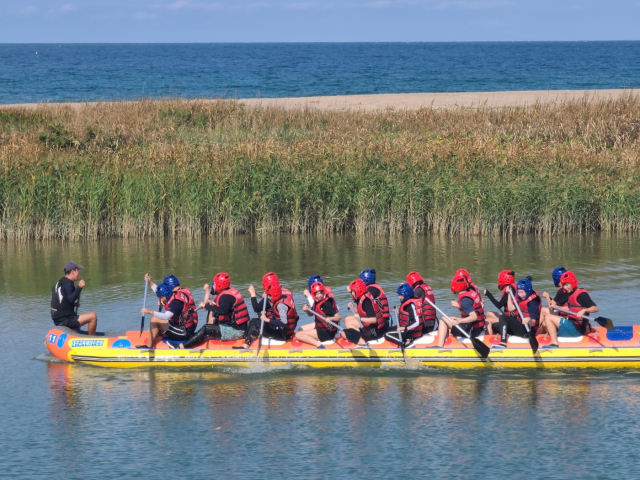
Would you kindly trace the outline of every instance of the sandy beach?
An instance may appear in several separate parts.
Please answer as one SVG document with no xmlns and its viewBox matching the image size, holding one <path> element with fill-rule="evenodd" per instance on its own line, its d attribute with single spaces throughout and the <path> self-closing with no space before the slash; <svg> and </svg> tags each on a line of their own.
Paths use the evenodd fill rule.
<svg viewBox="0 0 640 480">
<path fill-rule="evenodd" d="M 289 109 L 352 110 L 368 111 L 392 108 L 397 109 L 437 108 L 444 109 L 463 107 L 468 108 L 495 108 L 555 103 L 584 100 L 602 100 L 615 99 L 624 95 L 635 94 L 635 90 L 623 89 L 610 89 L 608 90 L 563 90 L 529 91 L 473 92 L 438 93 L 410 93 L 305 97 L 240 99 L 236 101 L 251 107 L 281 107 Z M 0 108 L 34 108 L 41 104 L 24 104 L 0 105 Z M 78 102 L 66 104 L 78 108 L 87 104 Z M 54 102 L 49 105 L 60 105 Z"/>
</svg>

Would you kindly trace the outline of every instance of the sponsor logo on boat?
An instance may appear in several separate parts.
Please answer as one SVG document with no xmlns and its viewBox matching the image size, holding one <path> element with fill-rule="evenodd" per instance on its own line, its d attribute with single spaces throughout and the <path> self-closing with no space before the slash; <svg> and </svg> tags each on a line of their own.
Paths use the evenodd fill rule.
<svg viewBox="0 0 640 480">
<path fill-rule="evenodd" d="M 71 348 L 86 347 L 102 347 L 104 344 L 104 340 L 73 340 L 71 343 Z"/>
</svg>

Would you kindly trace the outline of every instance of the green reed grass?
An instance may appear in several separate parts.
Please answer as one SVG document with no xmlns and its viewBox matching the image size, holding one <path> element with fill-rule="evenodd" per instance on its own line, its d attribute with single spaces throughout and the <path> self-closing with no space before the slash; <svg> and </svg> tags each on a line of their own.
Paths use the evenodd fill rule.
<svg viewBox="0 0 640 480">
<path fill-rule="evenodd" d="M 45 104 L 32 109 L 0 108 L 0 238 L 92 238 L 103 236 L 191 235 L 256 231 L 326 232 L 353 230 L 359 232 L 433 232 L 455 234 L 508 234 L 526 232 L 546 234 L 590 230 L 638 230 L 640 226 L 639 152 L 640 98 L 632 94 L 618 100 L 577 102 L 521 108 L 350 112 L 248 108 L 238 101 L 153 101 L 89 104 L 78 107 Z"/>
</svg>

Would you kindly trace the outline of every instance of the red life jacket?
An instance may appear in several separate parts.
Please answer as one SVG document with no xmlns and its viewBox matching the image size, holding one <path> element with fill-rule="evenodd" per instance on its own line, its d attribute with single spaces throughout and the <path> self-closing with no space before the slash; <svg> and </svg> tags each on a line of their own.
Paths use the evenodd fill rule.
<svg viewBox="0 0 640 480">
<path fill-rule="evenodd" d="M 188 329 L 197 325 L 198 321 L 198 316 L 193 298 L 189 290 L 185 288 L 186 289 L 180 289 L 174 292 L 167 303 L 167 307 L 173 300 L 177 300 L 183 302 L 183 309 L 180 315 L 175 315 L 169 320 L 171 323 L 183 326 Z"/>
<path fill-rule="evenodd" d="M 287 323 L 284 328 L 285 337 L 289 338 L 293 335 L 299 319 L 293 300 L 292 296 L 283 294 L 272 306 L 272 307 L 267 313 L 271 319 L 280 320 L 279 314 L 277 312 L 277 306 L 283 302 L 288 307 L 287 316 Z"/>
<path fill-rule="evenodd" d="M 534 328 L 538 329 L 540 322 L 540 315 L 542 307 L 541 297 L 538 292 L 534 291 L 527 299 L 521 300 L 517 296 L 518 305 L 524 316 L 527 317 L 529 312 L 528 305 L 530 301 L 537 299 L 539 300 L 538 313 L 538 319 L 536 319 Z M 511 312 L 511 316 L 515 317 L 521 322 L 523 321 L 517 309 L 513 312 Z"/>
<path fill-rule="evenodd" d="M 484 328 L 485 322 L 485 318 L 484 307 L 483 309 L 481 298 L 477 291 L 476 291 L 471 288 L 468 290 L 463 292 L 459 295 L 458 304 L 461 306 L 463 298 L 470 298 L 473 302 L 473 308 L 477 315 L 477 320 L 472 323 L 472 329 Z M 463 309 L 460 308 L 462 318 L 468 317 L 469 315 L 465 313 Z"/>
<path fill-rule="evenodd" d="M 436 309 L 430 304 L 425 300 L 423 300 L 422 308 L 423 316 L 423 327 L 429 329 L 435 326 L 436 316 Z M 435 296 L 432 287 L 425 283 L 416 286 L 415 290 L 420 289 L 424 292 L 424 298 L 429 300 L 435 304 Z"/>
<path fill-rule="evenodd" d="M 325 298 L 327 297 L 333 300 L 336 311 L 339 312 L 339 307 L 337 303 L 330 287 L 324 286 L 325 290 Z M 315 304 L 315 299 L 314 302 Z"/>
<path fill-rule="evenodd" d="M 245 302 L 242 296 L 238 290 L 232 287 L 231 287 L 216 294 L 213 301 L 218 305 L 219 300 L 222 295 L 234 295 L 235 301 L 233 305 L 233 309 L 231 313 L 223 314 L 218 314 L 218 322 L 225 324 L 229 324 L 233 323 L 239 325 L 246 323 L 249 319 L 249 313 Z"/>
<path fill-rule="evenodd" d="M 315 316 L 315 322 L 316 328 L 323 330 L 334 336 L 338 329 L 320 319 Z M 326 296 L 323 300 L 319 302 L 314 302 L 313 310 L 320 315 L 326 318 L 326 314 L 321 309 L 322 305 L 328 301 L 333 303 L 335 307 L 335 303 L 331 297 Z"/>
<path fill-rule="evenodd" d="M 377 329 L 381 329 L 388 328 L 390 317 L 388 301 L 386 296 L 381 288 L 376 284 L 372 284 L 367 287 L 367 291 L 359 298 L 357 309 L 359 317 L 365 317 L 367 315 L 362 306 L 365 299 L 367 299 L 371 301 L 377 321 Z M 380 295 L 378 297 L 374 297 L 368 290 L 369 287 L 375 287 L 380 291 Z"/>
<path fill-rule="evenodd" d="M 293 307 L 295 308 L 295 303 L 293 294 L 289 289 L 282 287 L 281 286 L 283 296 L 285 295 L 289 297 L 290 297 Z"/>
<path fill-rule="evenodd" d="M 578 300 L 578 296 L 582 293 L 588 293 L 585 289 L 579 288 L 570 294 L 568 302 L 568 309 L 573 312 L 578 312 L 584 308 L 579 304 Z M 567 314 L 567 318 L 575 324 L 585 329 L 587 324 L 588 324 L 588 320 L 572 315 Z"/>
<path fill-rule="evenodd" d="M 411 305 L 415 306 L 416 313 L 419 321 L 418 326 L 412 329 L 407 330 L 413 338 L 418 338 L 422 336 L 422 329 L 424 312 L 423 311 L 423 303 L 421 299 L 413 298 L 402 303 L 402 304 L 399 310 L 398 318 L 400 326 L 407 328 L 410 324 L 410 313 Z"/>
</svg>

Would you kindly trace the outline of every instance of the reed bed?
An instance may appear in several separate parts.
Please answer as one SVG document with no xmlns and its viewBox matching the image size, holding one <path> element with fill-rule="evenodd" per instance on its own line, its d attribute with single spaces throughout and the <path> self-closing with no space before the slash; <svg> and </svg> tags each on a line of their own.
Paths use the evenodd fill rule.
<svg viewBox="0 0 640 480">
<path fill-rule="evenodd" d="M 248 108 L 238 101 L 174 100 L 87 104 L 79 108 L 63 105 L 0 109 L 0 239 L 125 237 L 250 232 L 425 232 L 497 235 L 523 233 L 551 234 L 592 230 L 637 231 L 640 227 L 639 153 L 640 99 L 632 93 L 621 99 L 605 101 L 588 100 L 558 105 L 535 105 L 528 108 L 376 111 L 358 112 Z"/>
</svg>

